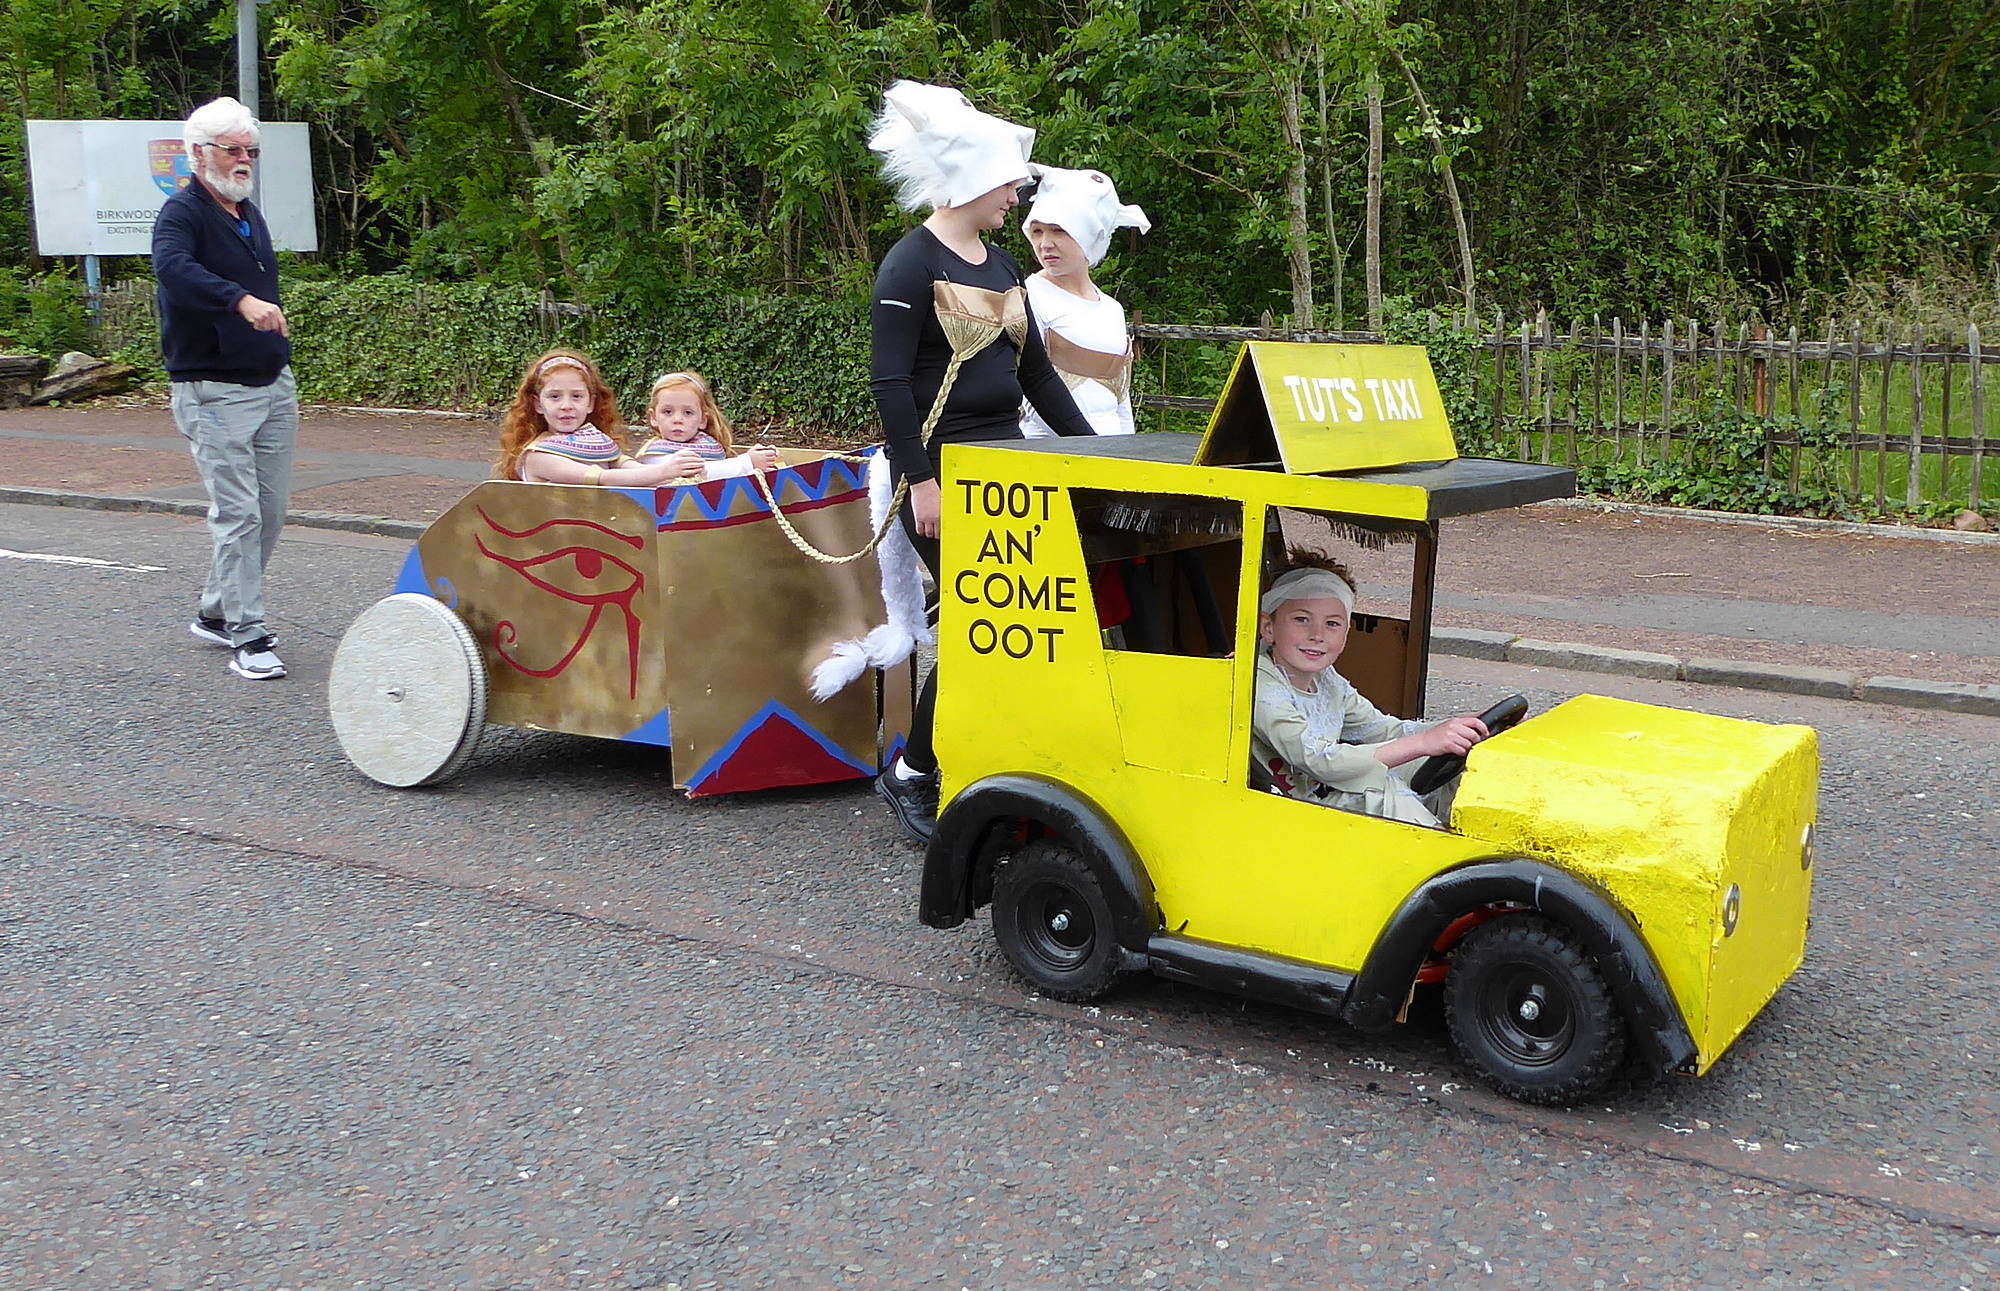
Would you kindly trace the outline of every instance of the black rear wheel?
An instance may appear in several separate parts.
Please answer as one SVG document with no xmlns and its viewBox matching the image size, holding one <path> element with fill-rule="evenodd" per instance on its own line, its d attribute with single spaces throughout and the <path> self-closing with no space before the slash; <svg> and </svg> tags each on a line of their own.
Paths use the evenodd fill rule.
<svg viewBox="0 0 2000 1291">
<path fill-rule="evenodd" d="M 1010 965 L 1039 992 L 1052 998 L 1080 1003 L 1101 996 L 1116 978 L 1121 958 L 1114 934 L 1110 909 L 1098 880 L 1074 849 L 1060 842 L 1043 838 L 1029 844 L 1002 865 L 994 881 L 992 916 L 996 938 Z"/>
<path fill-rule="evenodd" d="M 1513 914 L 1487 923 L 1470 932 L 1455 950 L 1445 985 L 1446 1018 L 1454 1043 L 1464 1060 L 1500 1093 L 1527 1102 L 1560 1106 L 1586 1098 L 1607 1086 L 1622 1068 L 1627 1044 L 1626 1023 L 1597 965 L 1568 932 L 1546 918 Z"/>
</svg>

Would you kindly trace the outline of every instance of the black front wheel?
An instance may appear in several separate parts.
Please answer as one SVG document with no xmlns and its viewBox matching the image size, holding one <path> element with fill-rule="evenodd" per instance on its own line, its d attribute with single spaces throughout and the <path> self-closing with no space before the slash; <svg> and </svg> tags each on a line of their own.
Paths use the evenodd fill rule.
<svg viewBox="0 0 2000 1291">
<path fill-rule="evenodd" d="M 1002 864 L 994 883 L 992 916 L 996 940 L 1011 966 L 1039 992 L 1055 999 L 1082 1003 L 1105 994 L 1118 974 L 1121 957 L 1113 933 L 1111 910 L 1098 880 L 1074 849 L 1058 841 L 1043 839 L 1029 844 Z"/>
<path fill-rule="evenodd" d="M 1445 1016 L 1455 1045 L 1466 1062 L 1499 1092 L 1523 1102 L 1564 1106 L 1589 1097 L 1606 1087 L 1622 1067 L 1627 1045 L 1626 1022 L 1596 964 L 1568 932 L 1546 918 L 1512 914 L 1486 923 L 1467 935 L 1454 952 L 1445 984 Z"/>
</svg>

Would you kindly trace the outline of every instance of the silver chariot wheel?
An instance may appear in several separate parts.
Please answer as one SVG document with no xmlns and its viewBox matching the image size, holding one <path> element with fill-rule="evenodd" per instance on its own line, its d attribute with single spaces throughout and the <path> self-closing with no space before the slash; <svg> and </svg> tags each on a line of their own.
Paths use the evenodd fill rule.
<svg viewBox="0 0 2000 1291">
<path fill-rule="evenodd" d="M 485 722 L 488 686 L 481 650 L 469 629 L 453 611 L 428 595 L 401 592 L 374 603 L 354 620 L 341 640 L 332 662 L 328 683 L 328 708 L 342 751 L 359 771 L 376 781 L 396 788 L 439 783 L 454 774 L 472 754 Z"/>
</svg>

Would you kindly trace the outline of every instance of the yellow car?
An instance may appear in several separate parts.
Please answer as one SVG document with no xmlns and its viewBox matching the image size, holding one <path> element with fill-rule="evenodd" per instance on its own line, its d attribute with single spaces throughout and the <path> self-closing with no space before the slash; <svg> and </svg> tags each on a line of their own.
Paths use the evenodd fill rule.
<svg viewBox="0 0 2000 1291">
<path fill-rule="evenodd" d="M 1289 547 L 1380 549 L 1408 568 L 1407 613 L 1356 613 L 1339 670 L 1385 713 L 1421 716 L 1439 520 L 1571 493 L 1574 476 L 1562 468 L 1456 458 L 1422 351 L 1249 346 L 1207 432 L 952 446 L 946 450 L 936 732 L 943 805 L 925 860 L 920 915 L 929 926 L 952 928 L 990 904 L 997 941 L 1012 967 L 1043 995 L 1076 1002 L 1101 996 L 1126 969 L 1291 1004 L 1373 1030 L 1397 1023 L 1420 982 L 1442 982 L 1448 1027 L 1462 1058 L 1498 1091 L 1528 1101 L 1565 1104 L 1594 1094 L 1624 1070 L 1705 1073 L 1803 960 L 1819 770 L 1815 732 L 1584 695 L 1477 744 L 1465 765 L 1447 828 L 1427 828 L 1278 796 L 1260 783 L 1250 752 L 1260 590 Z M 1340 423 L 1351 405 L 1426 419 L 1422 426 Z"/>
</svg>

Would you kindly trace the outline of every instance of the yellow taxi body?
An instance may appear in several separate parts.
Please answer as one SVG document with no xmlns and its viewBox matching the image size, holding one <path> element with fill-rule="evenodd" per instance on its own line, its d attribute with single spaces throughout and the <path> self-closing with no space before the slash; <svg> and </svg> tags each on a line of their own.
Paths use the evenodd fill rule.
<svg viewBox="0 0 2000 1291">
<path fill-rule="evenodd" d="M 1259 592 L 1282 543 L 1277 513 L 1309 514 L 1340 530 L 1415 534 L 1419 577 L 1428 577 L 1441 503 L 1460 487 L 1468 510 L 1507 503 L 1503 486 L 1482 484 L 1484 463 L 1451 460 L 1416 473 L 1292 474 L 1271 463 L 1196 464 L 1210 449 L 1146 434 L 1125 442 L 1063 441 L 951 446 L 944 455 L 936 743 L 944 804 L 995 776 L 1027 777 L 1073 792 L 1121 831 L 1148 878 L 1159 933 L 1344 975 L 1360 974 L 1393 918 L 1427 882 L 1485 861 L 1527 859 L 1584 880 L 1614 904 L 1655 960 L 1695 1051 L 1683 1069 L 1706 1070 L 1802 961 L 1817 777 L 1816 734 L 1804 726 L 1770 726 L 1591 696 L 1578 697 L 1474 748 L 1446 831 L 1304 803 L 1251 787 L 1250 774 Z M 1428 631 L 1428 586 L 1408 621 L 1357 615 L 1351 654 L 1375 653 L 1391 711 L 1420 717 Z M 1102 626 L 1119 594 L 1112 570 L 1167 589 L 1162 640 L 1185 628 L 1193 647 L 1126 649 Z M 1206 586 L 1208 605 L 1196 605 L 1163 564 Z M 1199 640 L 1196 609 L 1222 640 Z"/>
</svg>

